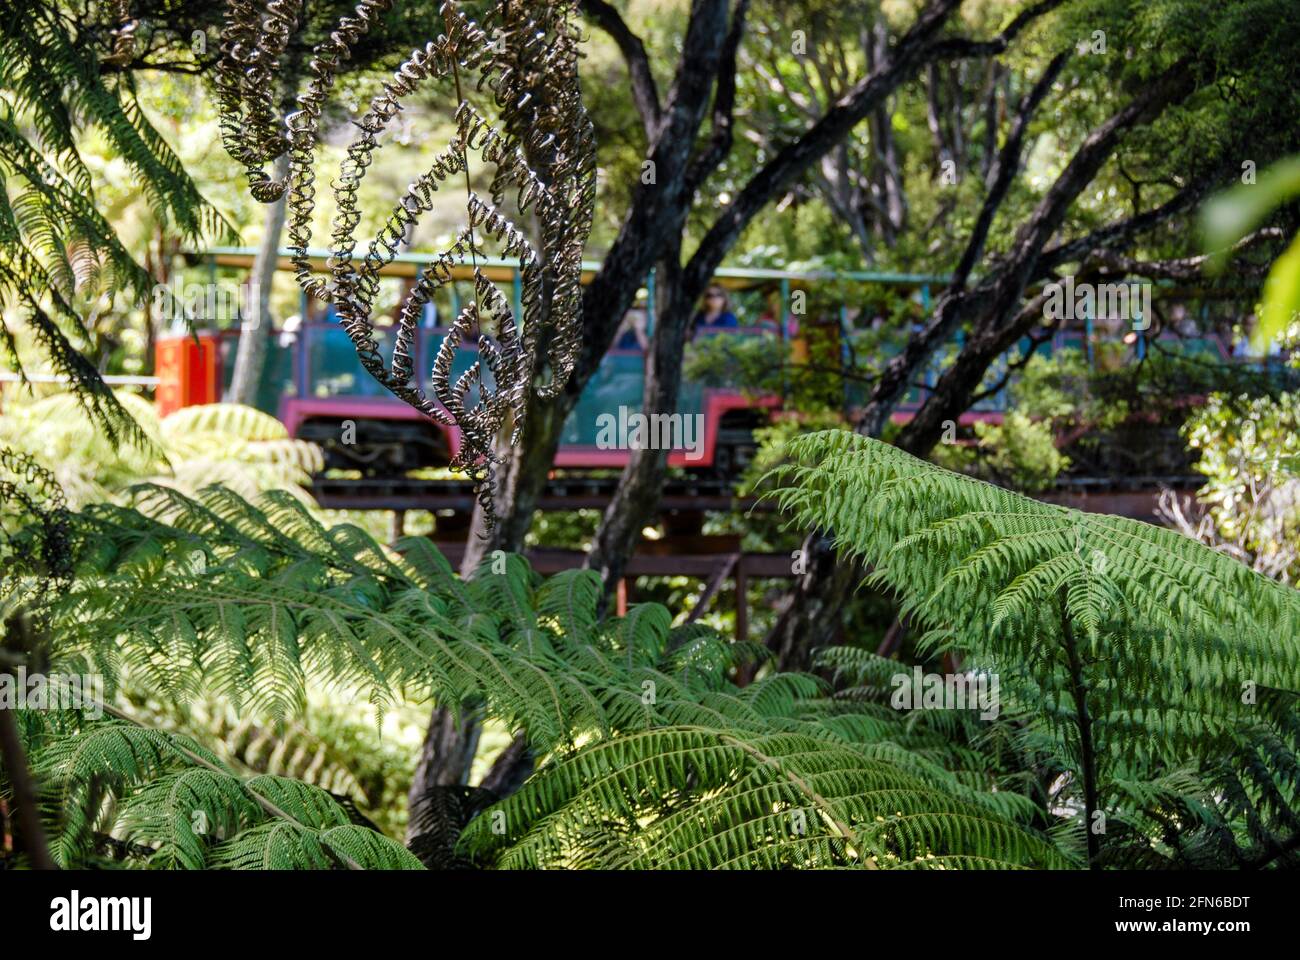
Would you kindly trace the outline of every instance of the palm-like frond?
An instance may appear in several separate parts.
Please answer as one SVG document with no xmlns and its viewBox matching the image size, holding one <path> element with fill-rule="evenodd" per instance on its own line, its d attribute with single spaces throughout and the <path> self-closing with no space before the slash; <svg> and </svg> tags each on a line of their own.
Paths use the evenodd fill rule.
<svg viewBox="0 0 1300 960">
<path fill-rule="evenodd" d="M 804 732 L 747 733 L 734 730 L 682 726 L 657 729 L 596 743 L 544 769 L 519 792 L 472 823 L 462 842 L 480 854 L 495 855 L 501 866 L 524 868 L 563 866 L 710 869 L 714 868 L 1064 866 L 1067 862 L 1046 839 L 987 804 L 976 803 L 852 743 Z"/>
<path fill-rule="evenodd" d="M 1180 534 L 1140 522 L 1048 505 L 930 465 L 883 443 L 840 431 L 806 435 L 790 444 L 792 464 L 774 471 L 775 497 L 799 524 L 832 530 L 843 555 L 871 565 L 870 582 L 895 592 L 911 620 L 930 629 L 923 642 L 930 650 L 961 653 L 971 665 L 999 673 L 1006 708 L 1047 732 L 1077 775 L 1098 775 L 1098 803 L 1121 815 L 1134 796 L 1119 783 L 1155 782 L 1188 763 L 1220 771 L 1246 731 L 1271 730 L 1276 742 L 1295 750 L 1296 691 L 1300 691 L 1300 594 Z M 1241 803 L 1271 825 L 1253 838 L 1267 847 L 1273 830 L 1294 833 L 1287 820 L 1297 801 L 1294 759 L 1277 751 L 1253 777 Z M 1220 823 L 1236 816 L 1220 808 Z"/>
<path fill-rule="evenodd" d="M 128 73 L 100 70 L 100 61 L 109 51 L 95 49 L 58 4 L 36 1 L 0 21 L 0 85 L 8 96 L 0 106 L 0 303 L 8 316 L 20 316 L 38 340 L 54 372 L 66 376 L 83 408 L 112 438 L 125 435 L 146 446 L 149 441 L 77 346 L 87 335 L 75 306 L 79 294 L 124 291 L 138 302 L 146 300 L 152 281 L 95 207 L 92 175 L 79 150 L 78 139 L 89 129 L 101 134 L 138 183 L 155 217 L 181 238 L 194 242 L 218 233 L 230 235 L 230 228 L 201 196 L 174 153 L 148 121 L 138 103 Z M 0 320 L 0 339 L 16 365 L 15 333 Z"/>
<path fill-rule="evenodd" d="M 437 821 L 423 853 L 439 863 L 511 866 L 686 867 L 923 867 L 1288 864 L 1294 858 L 1300 737 L 1286 638 L 1270 644 L 1266 631 L 1290 618 L 1290 596 L 1141 525 L 1036 504 L 866 442 L 830 436 L 800 442 L 794 449 L 816 463 L 795 464 L 778 496 L 805 522 L 834 526 L 840 541 L 874 565 L 874 580 L 900 594 L 927 650 L 961 656 L 969 670 L 1001 676 L 1000 717 L 893 707 L 883 695 L 900 666 L 861 650 L 827 652 L 835 683 L 804 674 L 772 673 L 742 688 L 726 678 L 738 648 L 697 625 L 674 629 L 664 607 L 643 603 L 621 617 L 600 619 L 596 575 L 580 570 L 543 580 L 519 556 L 492 555 L 465 581 L 425 538 L 406 538 L 392 551 L 349 524 L 326 528 L 292 495 L 272 492 L 251 503 L 220 487 L 192 497 L 158 485 L 137 488 L 133 507 L 97 505 L 69 517 L 79 573 L 70 589 L 39 604 L 58 636 L 57 664 L 130 677 L 168 696 L 216 695 L 284 719 L 300 710 L 308 683 L 332 684 L 381 706 L 398 695 L 468 706 L 526 737 L 539 768 L 518 794 L 481 809 L 457 844 L 454 833 L 491 798 Z M 197 849 L 157 799 L 207 791 L 210 810 L 240 824 L 240 846 L 203 848 L 204 863 L 317 865 L 359 858 L 326 838 L 337 827 L 317 816 L 309 836 L 243 816 L 230 783 L 196 775 L 165 781 L 139 808 L 159 813 L 140 840 L 173 865 L 193 865 Z M 1201 597 L 1188 629 L 1174 633 L 1179 602 L 1204 580 L 1238 589 L 1240 599 Z M 92 753 L 98 763 L 140 764 L 139 788 L 182 772 L 143 750 L 141 762 Z M 388 862 L 351 828 L 341 834 L 370 865 Z M 1155 588 L 1152 568 L 1180 579 L 1157 603 L 1138 595 Z M 1100 851 L 1087 828 L 1102 814 L 1107 837 Z M 1244 668 L 1261 677 L 1244 699 L 1238 681 Z M 1026 581 L 1036 582 L 1038 605 L 1022 601 Z M 1093 552 L 1082 567 L 1074 547 L 1080 538 Z"/>
<path fill-rule="evenodd" d="M 120 499 L 125 488 L 145 477 L 191 493 L 211 484 L 222 484 L 246 498 L 254 498 L 264 490 L 294 490 L 306 501 L 311 477 L 324 469 L 323 452 L 315 444 L 291 438 L 282 423 L 250 407 L 220 403 L 184 408 L 160 419 L 151 404 L 128 392 L 114 395 L 149 442 L 143 447 L 121 445 L 105 435 L 96 421 L 86 417 L 81 401 L 72 393 L 60 392 L 36 398 L 16 397 L 6 403 L 5 417 L 0 421 L 0 444 L 28 453 L 53 471 L 72 505 Z"/>
<path fill-rule="evenodd" d="M 190 869 L 217 867 L 251 869 L 315 868 L 418 869 L 421 864 L 398 843 L 353 822 L 347 810 L 323 789 L 297 780 L 264 774 L 243 779 L 191 738 L 117 721 L 93 722 L 68 735 L 47 731 L 46 742 L 33 752 L 33 770 L 44 785 L 61 825 L 54 848 L 65 865 L 75 865 L 87 857 L 100 836 L 108 835 L 148 853 L 151 866 Z"/>
<path fill-rule="evenodd" d="M 991 775 L 946 772 L 965 767 L 925 723 L 908 723 L 886 710 L 829 700 L 824 682 L 803 674 L 775 674 L 738 689 L 720 668 L 736 656 L 724 639 L 697 626 L 673 629 L 668 611 L 652 603 L 633 607 L 626 617 L 598 620 L 595 574 L 577 571 L 541 581 L 518 556 L 490 558 L 469 581 L 460 581 L 426 539 L 408 539 L 389 552 L 353 526 L 324 527 L 291 496 L 271 493 L 254 505 L 216 487 L 193 499 L 168 488 L 146 487 L 137 491 L 137 509 L 100 505 L 77 514 L 75 527 L 82 546 L 78 578 L 70 591 L 49 606 L 60 637 L 59 661 L 69 669 L 90 665 L 114 679 L 123 670 L 167 697 L 227 696 L 248 707 L 287 717 L 300 708 L 306 684 L 314 679 L 366 694 L 378 705 L 399 692 L 455 705 L 473 703 L 511 729 L 524 731 L 544 765 L 534 790 L 566 775 L 591 749 L 635 750 L 666 730 L 713 731 L 737 767 L 713 780 L 684 779 L 674 788 L 682 806 L 720 802 L 715 789 L 750 790 L 765 768 L 737 743 L 791 751 L 789 769 L 816 782 L 823 760 L 838 770 L 835 802 L 856 825 L 875 770 L 910 786 L 917 833 L 880 840 L 882 851 L 906 859 L 943 849 L 962 856 L 1031 860 L 1026 798 L 997 792 Z M 830 841 L 805 858 L 778 840 L 755 847 L 752 862 L 828 863 L 827 856 L 850 861 L 867 848 Z M 243 856 L 295 856 L 314 864 L 312 847 L 294 846 L 277 830 L 267 826 L 254 835 L 263 845 Z M 173 786 L 181 791 L 210 781 L 196 776 Z M 757 844 L 759 826 L 737 828 Z M 177 848 L 177 864 L 195 862 Z"/>
</svg>

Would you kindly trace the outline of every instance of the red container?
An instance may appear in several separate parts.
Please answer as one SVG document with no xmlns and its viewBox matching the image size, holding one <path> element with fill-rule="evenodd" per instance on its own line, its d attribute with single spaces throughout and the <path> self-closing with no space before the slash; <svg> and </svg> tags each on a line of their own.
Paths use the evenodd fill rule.
<svg viewBox="0 0 1300 960">
<path fill-rule="evenodd" d="M 221 367 L 216 333 L 201 332 L 160 338 L 156 343 L 155 368 L 159 381 L 156 391 L 155 400 L 158 416 L 163 417 L 176 410 L 188 406 L 219 402 L 221 387 Z"/>
</svg>

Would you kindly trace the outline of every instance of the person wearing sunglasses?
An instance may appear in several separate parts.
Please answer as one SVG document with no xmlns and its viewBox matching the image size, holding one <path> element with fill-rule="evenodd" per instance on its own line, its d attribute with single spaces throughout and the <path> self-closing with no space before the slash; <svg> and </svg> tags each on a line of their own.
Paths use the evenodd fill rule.
<svg viewBox="0 0 1300 960">
<path fill-rule="evenodd" d="M 730 310 L 727 294 L 721 286 L 715 284 L 708 287 L 705 292 L 701 309 L 692 320 L 692 328 L 695 334 L 729 328 L 734 329 L 739 326 L 737 318 Z"/>
</svg>

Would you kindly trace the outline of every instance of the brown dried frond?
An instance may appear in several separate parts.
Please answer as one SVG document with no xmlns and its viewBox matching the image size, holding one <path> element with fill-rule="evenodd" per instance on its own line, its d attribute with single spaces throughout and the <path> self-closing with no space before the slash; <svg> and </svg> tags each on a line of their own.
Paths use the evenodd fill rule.
<svg viewBox="0 0 1300 960">
<path fill-rule="evenodd" d="M 459 429 L 461 444 L 453 465 L 473 475 L 490 524 L 495 437 L 510 421 L 512 445 L 522 436 L 529 391 L 546 365 L 551 375 L 535 389 L 546 400 L 560 393 L 572 372 L 581 348 L 581 260 L 594 215 L 596 173 L 593 129 L 581 101 L 577 69 L 579 52 L 573 0 L 498 0 L 481 26 L 466 16 L 454 0 L 442 4 L 443 33 L 412 53 L 353 124 L 358 131 L 332 184 L 337 211 L 332 227 L 328 278 L 311 274 L 308 255 L 316 193 L 314 163 L 322 113 L 339 70 L 353 47 L 391 5 L 391 0 L 363 0 L 314 51 L 296 110 L 281 120 L 274 105 L 275 73 L 301 14 L 301 0 L 228 0 L 218 84 L 223 139 L 230 154 L 245 167 L 253 196 L 266 203 L 287 194 L 289 247 L 299 284 L 311 295 L 334 305 L 365 369 L 389 391 L 431 418 Z M 362 256 L 357 254 L 358 193 L 381 134 L 420 84 L 451 79 L 456 88 L 455 135 L 428 169 L 414 179 Z M 393 260 L 417 218 L 432 209 L 435 191 L 463 177 L 467 225 L 420 275 L 399 313 L 392 362 L 386 365 L 375 337 L 372 315 L 381 269 Z M 413 349 L 421 310 L 451 278 L 454 265 L 472 264 L 476 299 L 457 315 L 433 365 L 430 396 L 421 388 L 413 370 Z M 520 265 L 521 317 L 477 267 L 487 240 Z M 454 355 L 464 336 L 476 336 L 480 360 L 452 384 Z M 511 194 L 521 214 L 530 210 L 539 225 L 538 247 L 500 210 Z M 468 187 L 471 157 L 494 168 L 486 200 Z M 489 91 L 496 116 L 494 124 L 466 99 L 461 74 L 478 92 Z M 264 168 L 287 151 L 288 175 L 275 181 Z M 483 381 L 484 366 L 492 374 L 492 390 Z"/>
<path fill-rule="evenodd" d="M 130 63 L 134 54 L 135 42 L 135 35 L 139 22 L 130 15 L 130 0 L 113 0 L 111 7 L 114 18 L 118 24 L 112 34 L 112 45 L 109 53 L 102 58 L 105 65 L 124 66 Z"/>
</svg>

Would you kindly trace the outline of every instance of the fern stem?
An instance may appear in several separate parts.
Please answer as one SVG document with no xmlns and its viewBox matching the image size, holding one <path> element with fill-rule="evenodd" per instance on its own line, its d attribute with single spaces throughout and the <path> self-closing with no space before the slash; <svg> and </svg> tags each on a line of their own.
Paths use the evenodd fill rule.
<svg viewBox="0 0 1300 960">
<path fill-rule="evenodd" d="M 1085 831 L 1089 869 L 1099 869 L 1100 835 L 1094 832 L 1094 815 L 1098 808 L 1098 799 L 1095 752 L 1092 735 L 1092 723 L 1087 704 L 1087 688 L 1084 682 L 1082 666 L 1074 633 L 1063 596 L 1061 600 L 1061 617 L 1062 641 L 1066 654 L 1070 680 L 1071 693 L 1075 703 L 1085 800 Z"/>
</svg>

